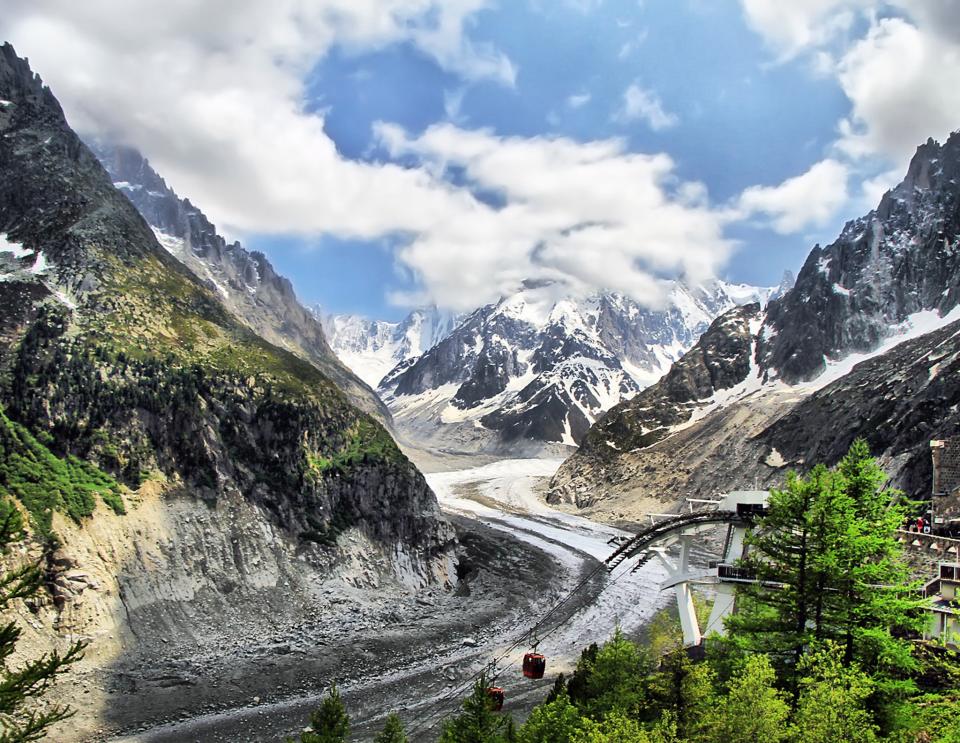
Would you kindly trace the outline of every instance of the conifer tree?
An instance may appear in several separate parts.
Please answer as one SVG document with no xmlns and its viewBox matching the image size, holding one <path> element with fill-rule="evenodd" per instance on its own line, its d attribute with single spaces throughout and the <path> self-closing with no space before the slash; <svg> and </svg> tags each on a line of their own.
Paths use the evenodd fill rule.
<svg viewBox="0 0 960 743">
<path fill-rule="evenodd" d="M 657 720 L 666 711 L 676 722 L 676 729 L 681 738 L 692 737 L 700 723 L 714 705 L 714 672 L 706 663 L 695 664 L 691 661 L 684 647 L 678 647 L 664 657 L 658 671 L 648 676 L 645 702 L 642 716 L 649 721 Z"/>
<path fill-rule="evenodd" d="M 790 709 L 782 693 L 775 686 L 775 673 L 766 655 L 749 656 L 744 666 L 733 679 L 728 694 L 707 710 L 697 739 L 707 743 L 779 743 L 786 739 L 786 721 Z"/>
<path fill-rule="evenodd" d="M 831 599 L 827 617 L 834 627 L 833 635 L 843 643 L 843 664 L 848 667 L 855 662 L 882 683 L 892 674 L 915 668 L 908 641 L 893 635 L 891 630 L 922 630 L 925 618 L 920 610 L 926 602 L 914 596 L 909 568 L 902 557 L 902 548 L 895 536 L 905 517 L 904 508 L 891 502 L 891 498 L 901 499 L 902 493 L 884 490 L 885 475 L 870 454 L 866 441 L 858 439 L 837 467 L 843 484 L 842 492 L 833 494 L 840 502 L 831 509 L 834 514 L 840 514 L 845 530 L 838 529 L 836 543 L 824 554 L 822 570 L 836 572 L 838 591 L 827 593 L 826 599 Z"/>
<path fill-rule="evenodd" d="M 310 716 L 311 729 L 301 733 L 301 743 L 345 743 L 349 734 L 349 719 L 336 684 L 333 684 L 319 709 L 315 710 Z"/>
<path fill-rule="evenodd" d="M 819 464 L 805 478 L 789 472 L 785 489 L 772 489 L 768 502 L 768 512 L 746 540 L 749 551 L 743 565 L 752 571 L 757 582 L 739 587 L 737 601 L 737 612 L 727 619 L 727 627 L 734 639 L 742 641 L 752 652 L 769 653 L 780 668 L 795 668 L 808 644 L 819 631 L 818 606 L 829 577 L 818 570 L 816 555 L 823 551 L 825 524 L 815 517 L 813 506 L 820 496 L 835 486 L 836 477 Z"/>
<path fill-rule="evenodd" d="M 387 718 L 383 729 L 374 739 L 374 743 L 408 743 L 408 739 L 403 728 L 401 720 L 395 713 L 391 713 Z"/>
<path fill-rule="evenodd" d="M 792 740 L 796 743 L 834 743 L 841 740 L 847 743 L 873 743 L 878 740 L 876 727 L 866 705 L 873 690 L 873 681 L 856 666 L 844 666 L 842 662 L 843 646 L 832 643 L 828 643 L 805 657 L 799 670 L 802 676 L 800 683 L 801 690 L 799 703 L 794 719 L 794 729 Z"/>
<path fill-rule="evenodd" d="M 637 721 L 627 716 L 619 710 L 613 710 L 597 723 L 588 719 L 584 720 L 580 729 L 576 731 L 571 739 L 572 743 L 654 743 L 655 739 L 644 730 Z"/>
<path fill-rule="evenodd" d="M 641 708 L 644 699 L 643 680 L 648 667 L 645 658 L 636 645 L 624 636 L 618 625 L 612 638 L 600 647 L 590 660 L 588 655 L 585 661 L 585 684 L 578 705 L 583 712 L 596 719 L 600 718 L 607 712 L 615 708 L 634 713 Z M 581 671 L 579 663 L 577 671 L 568 685 L 573 695 L 574 680 Z"/>
<path fill-rule="evenodd" d="M 439 739 L 439 743 L 508 743 L 507 732 L 512 722 L 508 715 L 498 714 L 494 709 L 494 704 L 487 691 L 489 685 L 485 674 L 481 674 L 474 686 L 472 693 L 462 703 L 462 713 L 447 722 Z"/>
<path fill-rule="evenodd" d="M 903 508 L 897 504 L 899 493 L 883 490 L 884 476 L 862 440 L 856 441 L 834 471 L 818 466 L 805 478 L 790 474 L 785 490 L 771 492 L 768 512 L 747 540 L 750 551 L 743 563 L 753 571 L 758 581 L 738 591 L 738 612 L 727 621 L 732 637 L 753 652 L 769 653 L 797 700 L 799 690 L 796 672 L 805 652 L 813 643 L 834 640 L 841 644 L 843 663 L 848 667 L 855 662 L 876 677 L 888 677 L 891 689 L 899 683 L 893 680 L 913 668 L 909 643 L 898 636 L 898 630 L 921 628 L 923 600 L 914 596 L 896 532 L 903 520 Z"/>
<path fill-rule="evenodd" d="M 519 740 L 523 743 L 570 743 L 581 724 L 581 717 L 579 711 L 571 702 L 565 691 L 561 691 L 554 700 L 542 704 L 535 708 L 528 719 L 520 729 Z"/>
<path fill-rule="evenodd" d="M 67 706 L 54 704 L 39 710 L 37 703 L 48 690 L 55 678 L 81 657 L 84 644 L 79 642 L 71 646 L 65 653 L 51 652 L 26 663 L 19 668 L 13 668 L 7 662 L 13 653 L 22 632 L 14 620 L 9 620 L 0 625 L 0 732 L 0 743 L 25 743 L 43 738 L 51 726 L 70 717 L 73 713 Z M 0 611 L 5 616 L 12 601 L 33 596 L 42 589 L 43 575 L 39 565 L 29 564 L 0 574 Z M 23 521 L 20 511 L 10 499 L 0 499 L 0 552 L 6 554 L 10 544 L 22 537 Z"/>
</svg>

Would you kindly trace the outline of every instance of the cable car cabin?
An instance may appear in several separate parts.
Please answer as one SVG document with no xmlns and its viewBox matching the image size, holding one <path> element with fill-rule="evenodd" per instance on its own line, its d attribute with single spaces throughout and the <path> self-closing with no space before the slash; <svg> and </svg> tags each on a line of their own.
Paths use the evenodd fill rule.
<svg viewBox="0 0 960 743">
<path fill-rule="evenodd" d="M 487 687 L 487 694 L 491 701 L 491 706 L 494 711 L 501 711 L 504 704 L 505 698 L 504 690 L 499 687 Z"/>
<path fill-rule="evenodd" d="M 545 672 L 546 660 L 544 655 L 537 653 L 525 653 L 523 660 L 522 669 L 524 677 L 532 679 L 542 679 Z"/>
</svg>

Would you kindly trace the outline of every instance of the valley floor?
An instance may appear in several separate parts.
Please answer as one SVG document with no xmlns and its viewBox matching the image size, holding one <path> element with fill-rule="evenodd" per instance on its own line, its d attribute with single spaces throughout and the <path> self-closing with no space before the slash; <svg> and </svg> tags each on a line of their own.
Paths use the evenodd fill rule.
<svg viewBox="0 0 960 743">
<path fill-rule="evenodd" d="M 607 542 L 621 531 L 549 508 L 539 493 L 560 461 L 531 459 L 502 461 L 427 475 L 430 483 L 459 533 L 464 549 L 462 568 L 468 574 L 454 593 L 431 591 L 412 597 L 385 596 L 344 601 L 342 614 L 318 619 L 317 627 L 302 627 L 289 638 L 275 637 L 261 647 L 236 647 L 218 657 L 168 659 L 163 668 L 145 658 L 139 666 L 129 662 L 129 687 L 109 694 L 110 728 L 78 739 L 127 743 L 168 743 L 187 741 L 279 741 L 303 728 L 327 684 L 336 678 L 353 720 L 354 740 L 371 740 L 388 712 L 398 710 L 416 742 L 436 739 L 444 716 L 456 710 L 473 675 L 520 637 L 604 559 L 613 549 Z M 523 679 L 519 669 L 522 646 L 502 660 L 498 682 L 507 691 L 507 710 L 521 718 L 545 696 L 557 672 L 571 670 L 583 646 L 608 638 L 617 623 L 627 632 L 636 631 L 665 599 L 656 588 L 663 576 L 658 566 L 650 563 L 633 575 L 628 565 L 611 576 L 600 570 L 545 626 L 540 649 L 549 658 L 547 677 L 539 683 Z M 382 618 L 387 607 L 389 621 L 364 621 L 365 612 Z M 90 728 L 81 715 L 76 729 Z M 96 688 L 98 679 L 77 679 Z"/>
</svg>

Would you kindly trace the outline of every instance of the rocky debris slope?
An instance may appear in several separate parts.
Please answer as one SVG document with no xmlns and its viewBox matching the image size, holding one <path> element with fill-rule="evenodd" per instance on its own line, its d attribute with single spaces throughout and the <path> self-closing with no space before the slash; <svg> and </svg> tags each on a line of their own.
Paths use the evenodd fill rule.
<svg viewBox="0 0 960 743">
<path fill-rule="evenodd" d="M 344 365 L 329 346 L 319 319 L 298 301 L 290 281 L 277 273 L 263 253 L 246 251 L 239 242 L 227 243 L 199 208 L 186 199 L 181 199 L 153 169 L 145 158 L 132 148 L 111 145 L 101 141 L 91 141 L 90 146 L 109 174 L 115 186 L 130 200 L 153 229 L 160 244 L 217 292 L 219 299 L 236 318 L 272 344 L 290 351 L 313 364 L 344 391 L 352 403 L 384 422 L 389 422 L 389 412 L 371 387 Z"/>
<path fill-rule="evenodd" d="M 960 166 L 960 134 L 953 134 L 944 146 L 929 142 L 919 148 L 902 183 L 884 196 L 877 210 L 848 224 L 833 245 L 813 250 L 791 291 L 770 301 L 763 313 L 757 307 L 735 309 L 722 316 L 665 378 L 639 396 L 610 410 L 588 433 L 579 452 L 563 466 L 552 483 L 551 499 L 588 506 L 609 494 L 633 492 L 637 498 L 653 496 L 647 487 L 662 488 L 659 499 L 670 500 L 780 479 L 786 462 L 802 469 L 817 461 L 835 462 L 855 436 L 864 435 L 886 462 L 895 481 L 917 498 L 929 493 L 929 458 L 921 439 L 950 427 L 957 414 L 951 391 L 942 389 L 940 366 L 929 365 L 929 380 L 921 374 L 905 386 L 900 382 L 942 341 L 948 358 L 953 340 L 938 335 L 958 314 L 960 187 L 955 176 Z M 879 390 L 895 389 L 901 400 L 868 394 L 872 383 Z M 748 420 L 751 426 L 738 434 L 724 429 Z M 876 357 L 855 367 L 855 361 Z"/>
<path fill-rule="evenodd" d="M 227 310 L 220 295 L 159 245 L 151 229 L 67 124 L 54 96 L 8 44 L 0 48 L 0 295 L 5 308 L 0 326 L 0 405 L 4 426 L 0 488 L 18 498 L 29 513 L 34 537 L 48 562 L 53 598 L 30 619 L 48 643 L 79 634 L 104 640 L 103 653 L 122 650 L 125 643 L 156 643 L 156 625 L 186 634 L 202 618 L 220 633 L 235 624 L 267 627 L 280 616 L 301 613 L 317 583 L 337 575 L 368 587 L 385 581 L 410 587 L 453 581 L 454 537 L 425 481 L 376 420 L 352 406 L 339 389 L 311 363 L 258 337 Z M 106 663 L 99 650 L 89 662 Z"/>
<path fill-rule="evenodd" d="M 464 448 L 510 446 L 529 441 L 576 446 L 598 415 L 657 380 L 725 308 L 767 297 L 771 291 L 720 282 L 693 288 L 675 282 L 669 287 L 667 308 L 651 310 L 620 294 L 602 293 L 583 298 L 569 297 L 559 285 L 528 282 L 516 293 L 470 314 L 446 337 L 421 356 L 404 361 L 382 379 L 379 389 L 395 417 L 399 430 L 416 441 L 456 442 Z"/>
<path fill-rule="evenodd" d="M 313 313 L 321 319 L 331 346 L 339 358 L 362 379 L 368 384 L 376 388 L 385 375 L 398 365 L 425 352 L 444 339 L 456 326 L 460 320 L 458 316 L 440 311 L 436 306 L 412 310 L 401 322 L 373 320 L 354 315 L 338 314 L 324 314 L 321 308 L 315 306 Z"/>
</svg>

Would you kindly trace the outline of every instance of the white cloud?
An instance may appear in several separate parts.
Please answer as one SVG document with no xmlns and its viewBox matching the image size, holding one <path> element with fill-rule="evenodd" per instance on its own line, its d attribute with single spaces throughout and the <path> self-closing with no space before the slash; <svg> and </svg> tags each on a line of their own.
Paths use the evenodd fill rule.
<svg viewBox="0 0 960 743">
<path fill-rule="evenodd" d="M 875 208 L 883 192 L 900 181 L 914 149 L 931 137 L 942 142 L 960 125 L 960 13 L 956 0 L 798 0 L 788 3 L 777 0 L 741 0 L 747 21 L 779 56 L 780 61 L 800 57 L 806 59 L 817 76 L 833 77 L 850 102 L 850 112 L 837 122 L 837 137 L 832 148 L 833 157 L 842 162 L 849 176 L 862 179 L 848 208 L 858 211 Z M 795 212 L 777 199 L 788 195 L 779 191 L 747 189 L 746 201 L 760 197 L 758 204 L 770 207 L 768 214 L 782 232 L 804 222 L 803 211 Z M 815 214 L 827 214 L 829 204 L 823 203 Z M 828 190 L 819 192 L 825 202 L 831 201 Z M 775 208 L 784 207 L 779 217 Z M 806 175 L 812 179 L 813 169 Z"/>
<path fill-rule="evenodd" d="M 724 217 L 708 206 L 703 185 L 679 182 L 673 172 L 674 164 L 667 155 L 628 154 L 619 140 L 579 143 L 563 138 L 501 138 L 488 131 L 468 131 L 446 124 L 432 126 L 417 138 L 391 124 L 378 125 L 377 134 L 392 156 L 413 155 L 422 159 L 437 177 L 452 165 L 462 170 L 474 189 L 498 195 L 502 208 L 477 208 L 442 219 L 403 248 L 399 255 L 443 305 L 467 308 L 512 289 L 525 278 L 547 278 L 562 281 L 575 291 L 603 287 L 620 290 L 652 305 L 663 300 L 657 274 L 684 275 L 695 281 L 711 277 L 728 256 L 732 245 L 722 236 Z"/>
<path fill-rule="evenodd" d="M 835 77 L 851 104 L 851 113 L 838 123 L 839 135 L 837 143 L 840 153 L 853 160 L 876 157 L 902 166 L 916 147 L 930 137 L 942 140 L 960 125 L 960 25 L 960 11 L 955 0 L 798 0 L 786 3 L 775 0 L 741 0 L 747 21 L 784 59 L 808 52 L 816 73 Z M 853 20 L 861 13 L 865 31 L 853 38 Z"/>
<path fill-rule="evenodd" d="M 461 123 L 464 119 L 461 109 L 464 97 L 466 92 L 466 88 L 462 87 L 455 90 L 444 92 L 444 109 L 447 119 L 455 123 Z"/>
<path fill-rule="evenodd" d="M 848 201 L 847 183 L 849 167 L 833 159 L 826 159 L 815 164 L 803 174 L 790 178 L 775 186 L 754 186 L 747 189 L 740 196 L 737 206 L 739 216 L 762 215 L 776 232 L 783 234 L 793 233 L 807 228 L 825 226 Z"/>
<path fill-rule="evenodd" d="M 72 124 L 85 133 L 105 135 L 140 148 L 178 191 L 200 204 L 229 232 L 333 233 L 363 238 L 400 230 L 420 230 L 443 213 L 471 200 L 418 171 L 354 161 L 342 157 L 324 130 L 323 116 L 303 110 L 303 81 L 312 67 L 336 43 L 348 50 L 370 49 L 405 40 L 467 78 L 490 77 L 509 85 L 513 74 L 509 60 L 491 48 L 471 44 L 463 31 L 472 14 L 486 8 L 486 0 L 283 0 L 267 4 L 254 0 L 213 0 L 204 3 L 103 0 L 53 0 L 6 10 L 0 18 L 0 33 L 13 42 L 57 93 Z"/>
<path fill-rule="evenodd" d="M 960 125 L 960 45 L 901 19 L 884 19 L 873 25 L 866 37 L 854 44 L 843 56 L 837 66 L 838 79 L 852 106 L 851 114 L 840 123 L 840 147 L 851 156 L 858 157 L 879 154 L 894 162 L 905 162 L 917 146 L 931 136 L 941 141 Z"/>
<path fill-rule="evenodd" d="M 614 119 L 623 123 L 644 120 L 655 132 L 675 126 L 678 122 L 677 116 L 665 110 L 659 97 L 653 90 L 644 89 L 634 82 L 624 92 L 621 107 L 614 113 Z"/>
<path fill-rule="evenodd" d="M 574 109 L 580 108 L 590 102 L 591 98 L 591 94 L 587 91 L 582 93 L 574 94 L 569 96 L 566 101 L 567 106 Z"/>
<path fill-rule="evenodd" d="M 855 17 L 854 10 L 870 5 L 870 0 L 782 0 L 741 0 L 747 22 L 784 59 L 792 57 L 808 47 L 825 45 L 850 29 Z"/>
<path fill-rule="evenodd" d="M 712 276 L 728 257 L 732 245 L 723 236 L 724 215 L 708 206 L 703 187 L 678 181 L 669 156 L 628 154 L 619 140 L 579 143 L 563 138 L 500 138 L 489 132 L 470 132 L 450 123 L 434 126 L 416 138 L 393 126 L 378 126 L 378 140 L 392 156 L 409 155 L 423 163 L 415 167 L 346 159 L 325 132 L 323 117 L 304 110 L 304 81 L 313 65 L 335 44 L 358 51 L 400 41 L 414 44 L 467 79 L 482 75 L 510 84 L 513 66 L 495 50 L 470 43 L 464 32 L 472 13 L 484 8 L 482 0 L 279 0 L 269 5 L 251 0 L 170 3 L 52 0 L 38 9 L 28 6 L 0 18 L 0 29 L 55 89 L 72 123 L 89 133 L 105 134 L 140 148 L 177 191 L 199 204 L 229 233 L 326 234 L 365 239 L 389 237 L 397 244 L 396 259 L 422 285 L 422 297 L 454 309 L 470 309 L 531 278 L 551 278 L 583 291 L 603 286 L 621 290 L 651 305 L 663 300 L 657 276 L 672 274 L 699 280 Z M 450 183 L 446 166 L 457 164 L 476 193 L 497 194 L 496 203 Z M 459 114 L 456 92 L 448 97 L 449 114 Z"/>
<path fill-rule="evenodd" d="M 865 212 L 876 208 L 884 194 L 902 181 L 904 174 L 900 168 L 889 170 L 873 177 L 864 180 L 861 185 L 861 211 Z"/>
<path fill-rule="evenodd" d="M 633 38 L 623 43 L 618 52 L 618 59 L 623 60 L 630 56 L 641 47 L 648 37 L 649 32 L 648 29 L 644 29 Z"/>
</svg>

